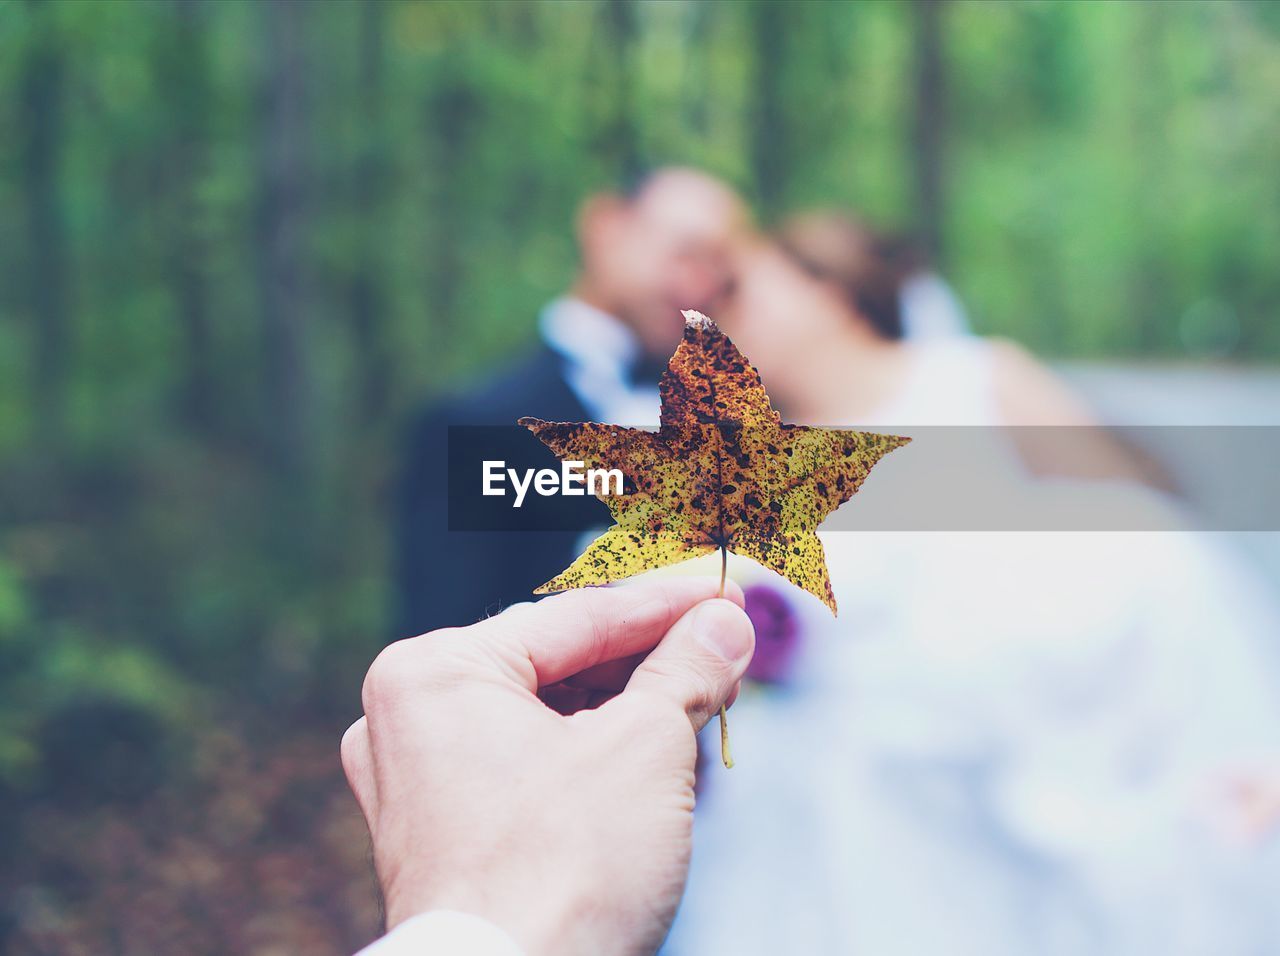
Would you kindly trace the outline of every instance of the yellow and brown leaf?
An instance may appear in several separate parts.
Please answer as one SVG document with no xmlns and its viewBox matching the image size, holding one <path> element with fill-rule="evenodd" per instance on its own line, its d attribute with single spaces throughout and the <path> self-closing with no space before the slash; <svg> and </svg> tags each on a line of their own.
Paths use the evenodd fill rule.
<svg viewBox="0 0 1280 956">
<path fill-rule="evenodd" d="M 661 418 L 658 432 L 594 423 L 551 423 L 528 417 L 519 420 L 563 460 L 583 461 L 587 468 L 620 469 L 625 477 L 624 495 L 600 495 L 616 522 L 562 573 L 536 590 L 536 594 L 602 584 L 724 548 L 757 561 L 823 600 L 834 614 L 836 606 L 817 529 L 822 520 L 856 492 L 877 460 L 910 440 L 903 437 L 784 424 L 771 404 L 756 370 L 707 316 L 687 311 L 684 335 L 661 382 Z"/>
</svg>

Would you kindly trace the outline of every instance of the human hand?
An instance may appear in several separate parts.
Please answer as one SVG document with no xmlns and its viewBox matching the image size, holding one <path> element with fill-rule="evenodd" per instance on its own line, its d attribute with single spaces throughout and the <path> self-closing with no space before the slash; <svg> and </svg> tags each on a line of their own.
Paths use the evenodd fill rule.
<svg viewBox="0 0 1280 956">
<path fill-rule="evenodd" d="M 754 636 L 735 585 L 717 600 L 715 579 L 672 578 L 617 588 L 581 590 L 516 607 L 471 627 L 443 630 L 390 645 L 373 662 L 363 686 L 364 713 L 342 740 L 343 767 L 371 830 L 377 874 L 385 897 L 388 928 L 428 910 L 447 909 L 476 914 L 505 930 L 531 954 L 650 954 L 659 947 L 674 917 L 688 871 L 694 800 L 695 733 L 734 694 L 753 651 Z"/>
</svg>

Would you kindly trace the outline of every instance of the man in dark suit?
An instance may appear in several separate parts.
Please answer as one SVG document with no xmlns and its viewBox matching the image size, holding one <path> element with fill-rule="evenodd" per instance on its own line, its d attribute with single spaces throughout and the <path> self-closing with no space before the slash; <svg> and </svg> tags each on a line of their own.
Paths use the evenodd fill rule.
<svg viewBox="0 0 1280 956">
<path fill-rule="evenodd" d="M 672 167 L 650 174 L 628 193 L 593 195 L 583 206 L 576 226 L 582 268 L 568 293 L 545 307 L 538 321 L 542 342 L 532 353 L 465 392 L 451 396 L 426 411 L 412 432 L 398 496 L 396 582 L 399 610 L 396 637 L 421 633 L 437 627 L 465 625 L 532 596 L 532 590 L 572 562 L 587 526 L 608 524 L 608 515 L 596 501 L 576 499 L 553 521 L 554 531 L 451 531 L 447 468 L 450 426 L 509 426 L 491 434 L 512 456 L 536 467 L 556 467 L 555 459 L 530 435 L 511 428 L 524 415 L 555 421 L 599 421 L 627 425 L 655 425 L 658 418 L 657 378 L 682 333 L 682 308 L 711 312 L 730 286 L 729 248 L 747 227 L 746 208 L 728 186 L 702 172 Z"/>
</svg>

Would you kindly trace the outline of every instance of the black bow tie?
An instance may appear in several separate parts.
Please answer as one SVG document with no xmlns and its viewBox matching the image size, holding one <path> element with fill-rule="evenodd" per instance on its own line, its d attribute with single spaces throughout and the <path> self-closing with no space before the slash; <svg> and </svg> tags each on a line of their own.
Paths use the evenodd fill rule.
<svg viewBox="0 0 1280 956">
<path fill-rule="evenodd" d="M 629 381 L 632 386 L 651 386 L 656 387 L 667 367 L 667 359 L 644 354 L 632 362 L 628 370 Z"/>
</svg>

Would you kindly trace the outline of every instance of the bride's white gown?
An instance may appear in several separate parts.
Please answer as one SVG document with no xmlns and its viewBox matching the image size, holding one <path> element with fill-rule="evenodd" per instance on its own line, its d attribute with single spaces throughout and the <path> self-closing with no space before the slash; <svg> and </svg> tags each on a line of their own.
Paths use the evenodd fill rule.
<svg viewBox="0 0 1280 956">
<path fill-rule="evenodd" d="M 746 690 L 730 715 L 737 768 L 708 767 L 696 817 L 694 855 L 688 893 L 664 953 L 680 956 L 780 954 L 973 954 L 1235 954 L 1280 952 L 1274 892 L 1280 876 L 1279 842 L 1243 840 L 1227 787 L 1233 772 L 1280 763 L 1280 720 L 1267 641 L 1280 637 L 1268 599 L 1210 535 L 1171 531 L 1142 533 L 833 533 L 823 536 L 841 616 L 792 589 L 785 592 L 801 617 L 803 641 L 794 678 L 785 686 Z M 869 426 L 995 423 L 984 346 L 974 339 L 924 345 L 913 378 Z M 992 430 L 989 463 L 1021 482 L 1014 458 Z M 1043 494 L 1111 494 L 1102 487 L 1044 487 Z M 767 577 L 744 562 L 733 570 L 740 581 Z"/>
</svg>

